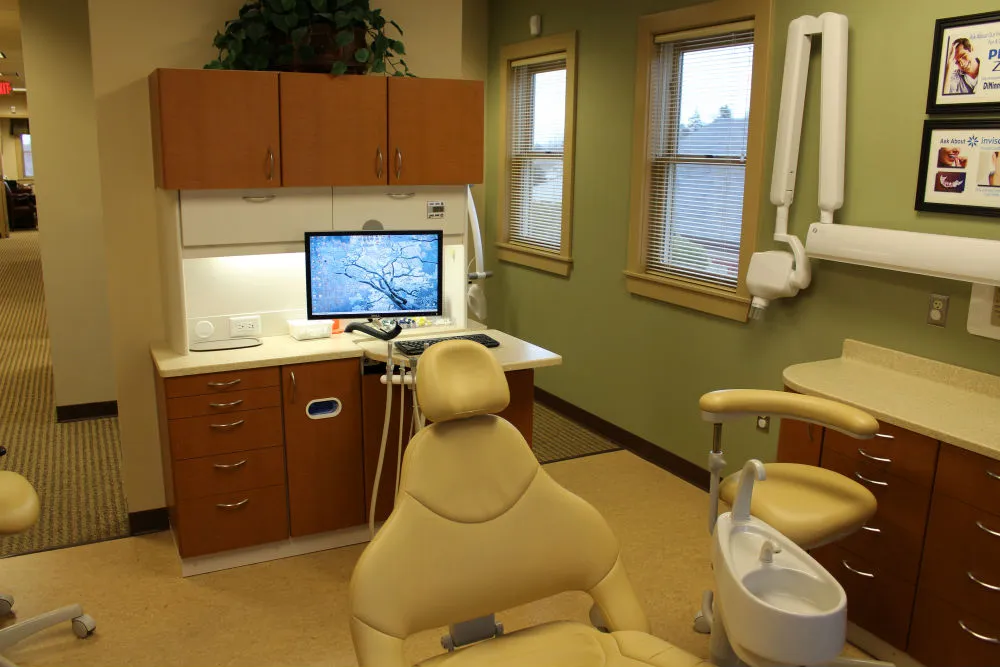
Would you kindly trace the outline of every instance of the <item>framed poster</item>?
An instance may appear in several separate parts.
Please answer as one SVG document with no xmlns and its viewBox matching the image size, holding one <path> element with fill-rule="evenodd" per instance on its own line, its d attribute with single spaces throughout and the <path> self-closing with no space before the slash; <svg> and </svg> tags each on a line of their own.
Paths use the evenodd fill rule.
<svg viewBox="0 0 1000 667">
<path fill-rule="evenodd" d="M 1000 120 L 970 120 L 927 120 L 924 124 L 915 206 L 916 210 L 992 216 L 1000 216 Z"/>
<path fill-rule="evenodd" d="M 1000 112 L 1000 11 L 936 20 L 935 27 L 932 61 L 926 110 L 927 114 L 982 112 Z"/>
</svg>

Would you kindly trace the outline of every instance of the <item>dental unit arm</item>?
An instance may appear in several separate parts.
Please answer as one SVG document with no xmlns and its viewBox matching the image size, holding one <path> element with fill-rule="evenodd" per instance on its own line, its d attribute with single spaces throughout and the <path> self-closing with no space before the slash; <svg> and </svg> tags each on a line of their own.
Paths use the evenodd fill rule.
<svg viewBox="0 0 1000 667">
<path fill-rule="evenodd" d="M 770 197 L 776 208 L 774 241 L 789 245 L 791 252 L 776 250 L 753 253 L 747 275 L 747 287 L 752 296 L 750 318 L 759 320 L 772 299 L 794 296 L 811 283 L 811 269 L 805 248 L 799 238 L 788 232 L 789 212 L 794 199 L 809 62 L 813 36 L 822 35 L 823 42 L 821 74 L 821 117 L 819 159 L 819 203 L 821 223 L 833 223 L 834 212 L 843 206 L 846 122 L 847 60 L 848 21 L 845 15 L 825 13 L 818 17 L 800 16 L 789 24 Z"/>
</svg>

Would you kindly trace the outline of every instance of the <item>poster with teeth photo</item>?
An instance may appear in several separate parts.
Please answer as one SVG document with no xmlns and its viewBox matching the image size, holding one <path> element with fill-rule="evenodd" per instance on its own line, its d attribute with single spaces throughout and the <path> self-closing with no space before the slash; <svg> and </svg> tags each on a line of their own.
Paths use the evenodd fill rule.
<svg viewBox="0 0 1000 667">
<path fill-rule="evenodd" d="M 927 104 L 927 114 L 981 112 L 1000 112 L 1000 12 L 979 14 L 942 19 L 936 21 Z"/>
<path fill-rule="evenodd" d="M 917 210 L 995 216 L 1000 216 L 1000 121 L 949 120 L 945 121 L 925 121 L 915 207 Z"/>
</svg>

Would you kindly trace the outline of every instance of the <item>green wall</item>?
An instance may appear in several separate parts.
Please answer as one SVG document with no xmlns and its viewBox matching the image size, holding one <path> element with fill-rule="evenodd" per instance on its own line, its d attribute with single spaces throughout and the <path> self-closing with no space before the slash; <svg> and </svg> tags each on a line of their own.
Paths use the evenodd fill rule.
<svg viewBox="0 0 1000 667">
<path fill-rule="evenodd" d="M 992 373 L 1000 373 L 1000 343 L 965 332 L 970 289 L 967 284 L 827 262 L 814 262 L 813 285 L 796 299 L 773 302 L 763 321 L 741 324 L 631 295 L 626 291 L 622 272 L 626 259 L 637 16 L 689 4 L 664 0 L 622 0 L 612 3 L 589 0 L 495 0 L 491 2 L 490 74 L 487 86 L 487 240 L 495 240 L 498 155 L 498 65 L 500 45 L 528 40 L 528 16 L 541 13 L 545 35 L 574 30 L 579 32 L 575 210 L 573 237 L 574 271 L 568 279 L 497 261 L 490 247 L 489 265 L 497 274 L 488 283 L 490 324 L 564 355 L 562 366 L 537 372 L 536 385 L 704 467 L 711 429 L 698 418 L 697 399 L 703 392 L 724 387 L 782 388 L 782 370 L 790 364 L 839 356 L 843 339 L 848 337 Z M 992 10 L 996 3 L 976 0 L 951 13 L 933 0 L 900 3 L 883 0 L 776 0 L 768 122 L 768 147 L 773 147 L 787 24 L 798 15 L 831 11 L 845 14 L 851 20 L 846 202 L 837 220 L 851 224 L 1000 239 L 1000 221 L 987 218 L 917 213 L 913 205 L 934 22 L 939 16 Z M 813 58 L 798 188 L 790 229 L 801 236 L 816 217 L 819 58 Z M 777 433 L 755 433 L 751 422 L 727 428 L 731 468 L 749 456 L 773 459 Z M 928 295 L 933 292 L 952 296 L 947 328 L 925 325 Z M 765 195 L 761 215 L 761 250 L 770 245 L 774 212 Z M 765 164 L 768 188 L 771 165 Z"/>
</svg>

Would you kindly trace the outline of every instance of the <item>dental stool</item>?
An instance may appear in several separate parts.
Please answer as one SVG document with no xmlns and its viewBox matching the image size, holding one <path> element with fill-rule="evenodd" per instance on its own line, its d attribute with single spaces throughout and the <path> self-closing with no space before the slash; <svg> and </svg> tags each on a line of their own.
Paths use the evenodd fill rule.
<svg viewBox="0 0 1000 667">
<path fill-rule="evenodd" d="M 431 346 L 420 358 L 415 388 L 420 408 L 432 423 L 414 436 L 406 450 L 394 510 L 357 562 L 350 585 L 351 633 L 361 667 L 397 667 L 405 665 L 404 640 L 415 633 L 441 626 L 451 627 L 443 642 L 447 648 L 470 644 L 420 663 L 425 667 L 500 665 L 535 667 L 562 665 L 692 667 L 708 663 L 648 633 L 649 624 L 621 562 L 619 546 L 607 523 L 590 504 L 561 487 L 544 471 L 517 429 L 494 414 L 506 408 L 510 397 L 503 370 L 488 349 L 470 341 L 450 341 Z M 610 633 L 578 622 L 554 621 L 503 635 L 492 613 L 570 590 L 588 592 Z M 458 629 L 478 625 L 484 632 L 464 639 Z"/>
<path fill-rule="evenodd" d="M 0 535 L 9 535 L 22 532 L 32 527 L 37 521 L 40 509 L 39 499 L 33 486 L 22 476 L 12 471 L 0 471 Z M 94 632 L 96 625 L 91 617 L 83 613 L 81 606 L 77 604 L 61 608 L 0 629 L 0 652 L 18 643 L 29 636 L 65 621 L 71 621 L 74 633 L 81 638 L 86 638 Z M 10 595 L 0 594 L 0 616 L 11 615 L 14 599 Z M 13 663 L 0 654 L 0 667 L 15 667 Z M 0 447 L 0 457 L 7 451 Z"/>
</svg>

